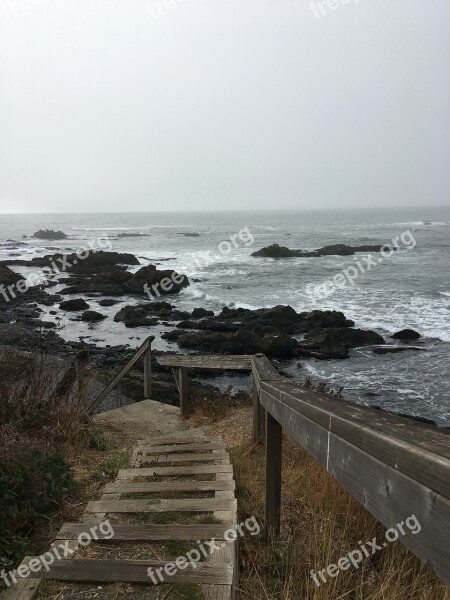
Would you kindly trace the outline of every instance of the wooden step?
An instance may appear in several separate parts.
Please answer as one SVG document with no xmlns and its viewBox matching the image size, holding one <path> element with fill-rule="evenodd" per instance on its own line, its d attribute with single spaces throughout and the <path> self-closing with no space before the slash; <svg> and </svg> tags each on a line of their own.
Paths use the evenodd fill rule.
<svg viewBox="0 0 450 600">
<path fill-rule="evenodd" d="M 193 541 L 200 540 L 223 540 L 225 532 L 229 529 L 228 525 L 217 524 L 171 525 L 156 525 L 148 524 L 144 525 L 130 524 L 118 524 L 114 523 L 112 526 L 114 531 L 114 537 L 107 539 L 104 538 L 99 530 L 97 530 L 98 540 L 103 543 L 107 542 L 111 543 L 128 542 L 153 542 L 173 540 Z M 61 540 L 76 540 L 78 536 L 86 532 L 86 524 L 80 523 L 65 523 L 61 528 L 56 539 Z"/>
<path fill-rule="evenodd" d="M 202 443 L 181 444 L 143 447 L 138 449 L 143 455 L 171 453 L 193 452 L 200 451 L 205 452 L 211 450 L 225 450 L 225 444 L 222 442 L 200 442 Z"/>
<path fill-rule="evenodd" d="M 217 491 L 235 490 L 235 483 L 233 480 L 227 481 L 206 481 L 187 480 L 183 481 L 147 482 L 116 482 L 106 485 L 104 489 L 104 494 L 115 493 L 121 494 L 136 493 L 153 493 L 176 492 L 188 492 Z"/>
<path fill-rule="evenodd" d="M 121 469 L 118 473 L 118 479 L 132 479 L 137 477 L 168 476 L 188 476 L 204 474 L 229 473 L 233 473 L 233 468 L 231 464 L 219 464 L 217 465 L 203 465 L 168 467 L 154 467 L 134 469 Z"/>
<path fill-rule="evenodd" d="M 142 560 L 137 561 L 125 560 L 97 560 L 73 559 L 54 563 L 48 572 L 43 571 L 39 574 L 43 578 L 63 581 L 99 583 L 122 583 L 155 585 L 147 572 L 149 568 L 156 570 L 163 567 L 168 563 Z M 170 577 L 163 573 L 165 579 L 164 583 L 207 583 L 219 585 L 232 585 L 233 567 L 227 564 L 215 565 L 208 563 L 196 563 L 195 567 L 189 564 L 184 570 L 176 570 L 175 574 Z"/>
<path fill-rule="evenodd" d="M 222 441 L 222 438 L 219 436 L 195 435 L 190 433 L 183 436 L 163 436 L 154 438 L 144 439 L 138 440 L 137 445 L 139 447 L 143 445 L 153 446 L 169 444 L 186 444 L 198 442 L 203 442 Z"/>
<path fill-rule="evenodd" d="M 146 457 L 144 456 L 138 460 L 140 463 L 157 462 L 157 464 L 179 462 L 201 462 L 214 461 L 219 459 L 228 457 L 228 454 L 224 451 L 216 454 L 209 453 L 207 454 L 186 454 L 159 454 L 154 457 Z"/>
<path fill-rule="evenodd" d="M 111 500 L 107 499 L 98 501 L 89 502 L 84 512 L 88 513 L 151 513 L 174 512 L 203 512 L 226 511 L 237 511 L 237 501 L 234 499 L 216 499 L 206 498 L 204 499 L 162 499 L 140 500 Z"/>
</svg>

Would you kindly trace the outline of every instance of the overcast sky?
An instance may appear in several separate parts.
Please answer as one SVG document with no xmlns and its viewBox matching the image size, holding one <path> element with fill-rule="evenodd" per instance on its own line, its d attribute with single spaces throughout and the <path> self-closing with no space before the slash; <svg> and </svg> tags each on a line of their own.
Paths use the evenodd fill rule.
<svg viewBox="0 0 450 600">
<path fill-rule="evenodd" d="M 0 0 L 0 212 L 69 212 L 270 209 L 450 205 L 450 4 L 449 0 L 329 0 L 329 4 L 299 0 Z"/>
</svg>

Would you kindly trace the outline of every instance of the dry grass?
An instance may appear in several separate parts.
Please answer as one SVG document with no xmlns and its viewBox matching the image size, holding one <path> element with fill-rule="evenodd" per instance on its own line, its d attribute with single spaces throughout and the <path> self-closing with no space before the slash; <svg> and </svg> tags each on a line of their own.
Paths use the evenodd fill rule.
<svg viewBox="0 0 450 600">
<path fill-rule="evenodd" d="M 0 525 L 0 563 L 9 569 L 17 566 L 25 554 L 38 554 L 47 551 L 63 521 L 79 520 L 88 499 L 98 496 L 103 485 L 116 474 L 108 468 L 107 456 L 111 456 L 111 448 L 115 446 L 116 437 L 103 428 L 93 425 L 85 410 L 85 388 L 79 391 L 76 385 L 62 396 L 57 396 L 53 393 L 61 379 L 64 370 L 44 356 L 12 352 L 0 352 L 0 505 L 3 513 Z"/>
<path fill-rule="evenodd" d="M 433 573 L 399 542 L 393 543 L 366 560 L 359 570 L 352 568 L 317 588 L 310 576 L 310 570 L 322 570 L 375 536 L 381 541 L 384 536 L 384 528 L 356 501 L 313 459 L 293 440 L 285 435 L 283 451 L 283 483 L 282 534 L 279 544 L 266 545 L 262 537 L 245 536 L 241 544 L 241 600 L 446 600 L 450 599 L 450 589 L 437 580 Z M 262 524 L 264 512 L 264 449 L 253 445 L 250 438 L 252 429 L 252 408 L 230 409 L 224 418 L 210 422 L 208 428 L 212 434 L 222 435 L 231 453 L 236 475 L 240 519 L 256 516 Z M 193 415 L 192 424 L 205 426 L 207 417 L 204 412 Z"/>
</svg>

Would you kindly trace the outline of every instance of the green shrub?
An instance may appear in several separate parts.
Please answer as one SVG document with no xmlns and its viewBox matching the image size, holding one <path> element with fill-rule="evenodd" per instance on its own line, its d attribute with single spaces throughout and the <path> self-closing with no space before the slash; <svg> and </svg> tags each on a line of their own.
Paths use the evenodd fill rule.
<svg viewBox="0 0 450 600">
<path fill-rule="evenodd" d="M 63 495 L 73 488 L 75 484 L 70 467 L 61 455 L 44 454 L 37 450 L 33 450 L 27 454 L 23 453 L 18 460 L 0 463 L 0 510 L 2 517 L 0 521 L 0 563 L 2 567 L 11 567 L 21 560 L 28 547 L 27 539 L 30 533 L 58 504 Z"/>
</svg>

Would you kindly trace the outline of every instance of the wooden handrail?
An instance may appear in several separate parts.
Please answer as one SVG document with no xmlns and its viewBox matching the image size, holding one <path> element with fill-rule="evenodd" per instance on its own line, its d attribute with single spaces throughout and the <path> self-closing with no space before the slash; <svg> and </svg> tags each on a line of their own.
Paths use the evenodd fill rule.
<svg viewBox="0 0 450 600">
<path fill-rule="evenodd" d="M 107 397 L 121 382 L 123 378 L 130 370 L 140 358 L 144 355 L 144 399 L 150 399 L 152 390 L 151 385 L 151 345 L 155 337 L 151 336 L 146 339 L 133 356 L 128 362 L 103 390 L 91 404 L 88 408 L 88 412 L 92 413 Z M 121 404 L 119 398 L 121 394 L 118 394 L 118 398 L 117 405 Z M 119 389 L 121 393 L 120 386 Z"/>
<path fill-rule="evenodd" d="M 414 514 L 423 529 L 416 535 L 405 535 L 398 538 L 423 561 L 430 564 L 441 579 L 450 584 L 450 444 L 450 432 L 401 417 L 306 390 L 298 384 L 281 376 L 263 355 L 252 358 L 252 367 L 254 382 L 254 438 L 257 443 L 266 436 L 266 526 L 269 537 L 277 539 L 280 529 L 282 432 L 283 428 L 298 442 L 338 481 L 387 528 L 392 528 Z M 265 419 L 265 433 L 262 425 Z"/>
<path fill-rule="evenodd" d="M 173 373 L 180 396 L 180 408 L 183 416 L 188 416 L 190 411 L 189 388 L 189 380 L 187 372 L 188 368 L 192 369 L 196 368 L 201 369 L 224 370 L 241 370 L 252 371 L 252 355 L 180 355 L 175 354 L 160 356 L 156 359 L 161 366 L 172 367 Z"/>
<path fill-rule="evenodd" d="M 76 380 L 78 383 L 78 388 L 80 394 L 83 390 L 83 380 L 85 371 L 89 363 L 89 353 L 85 350 L 81 350 L 76 356 L 65 372 L 52 394 L 52 398 L 64 397 L 71 390 Z"/>
</svg>

